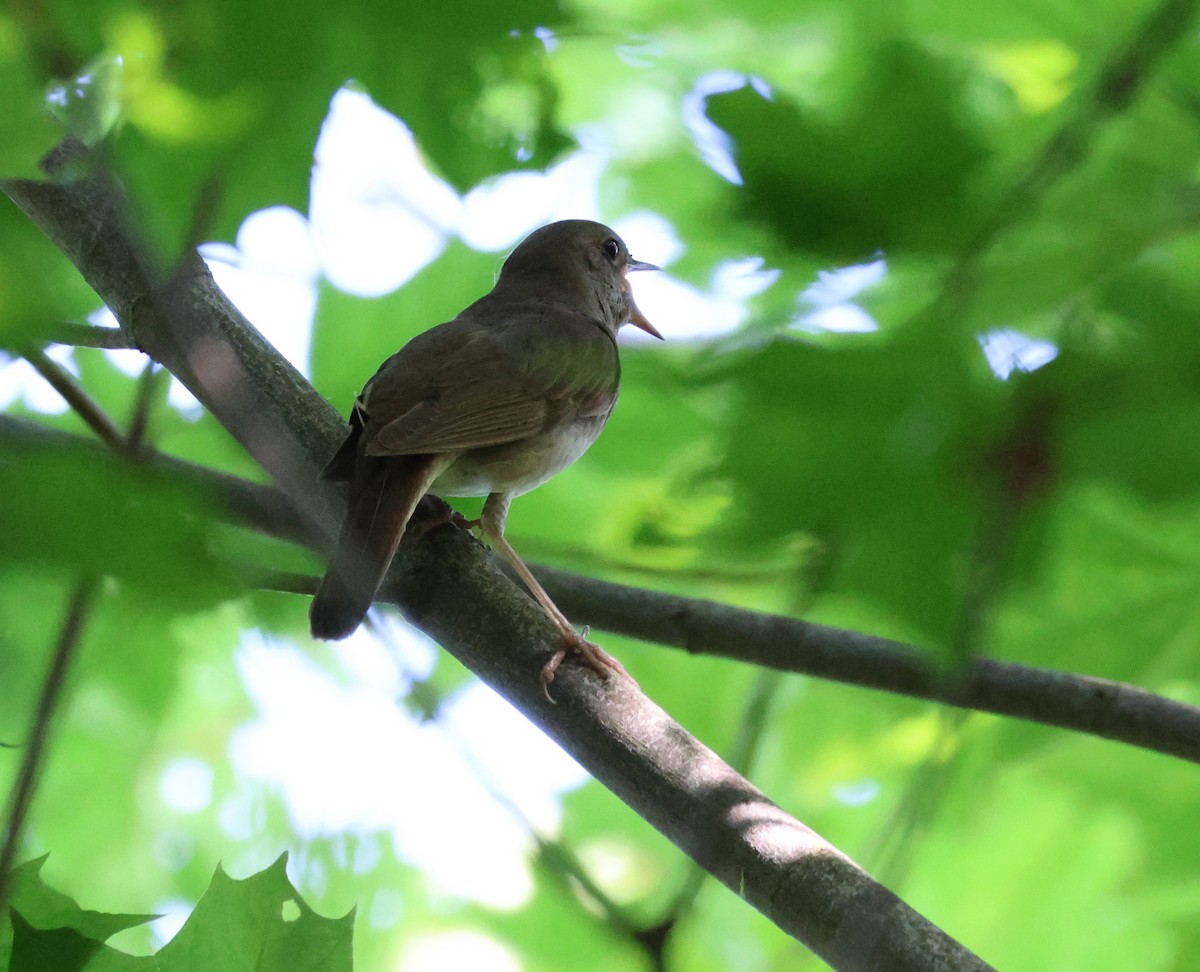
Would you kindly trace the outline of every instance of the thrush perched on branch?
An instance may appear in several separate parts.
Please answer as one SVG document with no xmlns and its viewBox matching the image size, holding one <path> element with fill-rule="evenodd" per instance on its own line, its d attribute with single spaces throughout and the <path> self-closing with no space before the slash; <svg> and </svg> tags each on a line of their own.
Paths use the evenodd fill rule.
<svg viewBox="0 0 1200 972">
<path fill-rule="evenodd" d="M 587 220 L 565 220 L 535 230 L 508 257 L 492 290 L 452 319 L 417 336 L 382 364 L 354 403 L 348 436 L 322 474 L 324 478 L 349 483 L 349 504 L 332 561 L 310 606 L 312 636 L 327 639 L 345 638 L 359 626 L 385 576 L 414 509 L 426 492 L 455 496 L 488 496 L 476 526 L 506 558 L 562 635 L 562 645 L 541 670 L 543 686 L 548 686 L 567 653 L 577 653 L 598 674 L 625 673 L 620 663 L 576 632 L 503 536 L 511 499 L 540 485 L 577 460 L 597 438 L 617 401 L 620 371 L 615 334 L 627 322 L 662 338 L 635 304 L 626 275 L 631 271 L 658 268 L 634 259 L 623 241 L 609 227 Z"/>
</svg>

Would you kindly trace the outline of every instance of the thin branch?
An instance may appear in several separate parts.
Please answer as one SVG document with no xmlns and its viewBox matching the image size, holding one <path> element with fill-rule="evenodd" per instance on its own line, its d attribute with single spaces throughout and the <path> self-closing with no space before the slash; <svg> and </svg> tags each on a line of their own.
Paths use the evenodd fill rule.
<svg viewBox="0 0 1200 972">
<path fill-rule="evenodd" d="M 838 970 L 986 970 L 987 965 L 872 879 L 841 852 L 780 809 L 624 679 L 599 680 L 582 666 L 564 665 L 555 682 L 556 705 L 544 698 L 539 679 L 540 668 L 559 645 L 559 634 L 528 597 L 495 568 L 480 545 L 455 528 L 412 532 L 399 549 L 390 575 L 407 616 L 559 742 L 602 783 L 720 881 Z M 316 475 L 345 430 L 342 420 L 233 308 L 196 255 L 166 280 L 154 272 L 128 223 L 124 201 L 114 182 L 99 171 L 60 184 L 8 179 L 0 186 L 69 258 L 143 348 L 180 378 L 275 480 L 305 519 L 331 538 L 339 526 L 344 500 L 337 490 L 320 485 Z M 59 154 L 87 164 L 86 149 L 70 144 Z"/>
<path fill-rule="evenodd" d="M 493 800 L 512 817 L 533 841 L 537 849 L 536 862 L 577 906 L 582 905 L 577 896 L 581 891 L 600 913 L 602 921 L 609 930 L 640 945 L 640 931 L 626 911 L 603 890 L 567 845 L 543 834 L 518 804 L 493 777 L 486 766 L 481 763 L 466 742 L 453 733 L 449 733 L 450 739 L 461 757 L 475 773 Z M 597 916 L 589 911 L 587 916 L 595 922 Z"/>
<path fill-rule="evenodd" d="M 315 550 L 323 549 L 324 535 L 316 532 L 279 489 L 157 452 L 145 459 L 154 469 L 176 476 L 179 480 L 218 500 L 230 521 L 272 536 L 292 541 Z M 36 453 L 66 453 L 102 461 L 112 461 L 112 451 L 93 440 L 21 418 L 0 414 L 0 452 Z M 305 577 L 303 592 L 311 594 L 315 588 L 313 578 Z"/>
<path fill-rule="evenodd" d="M 62 397 L 77 415 L 112 449 L 123 452 L 126 447 L 125 436 L 94 399 L 86 392 L 73 375 L 39 349 L 31 348 L 24 351 L 23 355 L 33 367 Z"/>
<path fill-rule="evenodd" d="M 0 847 L 0 915 L 4 914 L 10 892 L 9 881 L 15 860 L 20 848 L 24 825 L 36 788 L 53 718 L 62 695 L 64 684 L 81 637 L 83 629 L 99 588 L 96 579 L 85 579 L 76 586 L 42 687 L 21 766 L 10 798 L 6 817 L 3 843 Z"/>
<path fill-rule="evenodd" d="M 50 338 L 53 343 L 64 345 L 96 349 L 119 350 L 137 350 L 137 346 L 130 336 L 121 328 L 88 325 L 72 322 L 63 322 L 57 328 Z"/>
<path fill-rule="evenodd" d="M 161 385 L 160 374 L 164 374 L 153 361 L 148 359 L 138 379 L 137 392 L 126 438 L 126 451 L 132 457 L 139 457 L 148 451 L 147 437 L 151 412 L 158 390 Z"/>
<path fill-rule="evenodd" d="M 903 793 L 873 838 L 868 841 L 863 853 L 892 882 L 899 883 L 905 880 L 949 788 L 950 782 L 962 762 L 963 748 L 955 744 L 966 716 L 962 711 L 944 710 L 939 713 L 937 732 L 928 747 L 928 752 L 906 780 Z"/>
<path fill-rule="evenodd" d="M 531 569 L 556 602 L 572 618 L 601 629 L 686 650 L 819 677 L 1079 731 L 1200 763 L 1200 709 L 1121 682 L 980 658 L 958 671 L 940 671 L 928 655 L 913 646 L 864 634 L 697 599 L 659 593 L 583 577 L 536 564 Z"/>
</svg>

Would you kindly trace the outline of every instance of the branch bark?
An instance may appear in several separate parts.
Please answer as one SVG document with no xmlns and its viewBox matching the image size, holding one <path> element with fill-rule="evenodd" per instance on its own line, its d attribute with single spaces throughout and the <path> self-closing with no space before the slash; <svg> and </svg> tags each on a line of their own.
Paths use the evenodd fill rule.
<svg viewBox="0 0 1200 972">
<path fill-rule="evenodd" d="M 980 970 L 983 962 L 872 879 L 851 860 L 771 802 L 633 686 L 618 678 L 602 682 L 581 666 L 565 665 L 555 683 L 556 705 L 543 697 L 538 672 L 558 642 L 554 628 L 528 597 L 494 567 L 481 546 L 457 529 L 447 528 L 405 538 L 390 575 L 406 615 L 558 741 L 598 779 L 710 873 L 835 968 L 849 970 Z M 226 300 L 195 253 L 167 277 L 156 272 L 128 222 L 120 190 L 102 169 L 78 175 L 90 162 L 76 145 L 65 152 L 75 178 L 64 182 L 5 181 L 0 186 L 74 263 L 140 347 L 178 376 L 271 476 L 302 516 L 327 538 L 336 530 L 343 501 L 337 492 L 318 483 L 316 471 L 336 446 L 344 427 L 341 418 Z M 50 160 L 51 175 L 63 159 Z"/>
<path fill-rule="evenodd" d="M 539 564 L 533 572 L 567 615 L 602 629 L 684 649 L 939 702 L 961 708 L 985 711 L 1079 731 L 1200 763 L 1200 709 L 1122 682 L 983 658 L 974 659 L 963 669 L 938 670 L 927 654 L 914 646 L 865 634 L 697 599 L 659 593 L 579 576 Z"/>
</svg>

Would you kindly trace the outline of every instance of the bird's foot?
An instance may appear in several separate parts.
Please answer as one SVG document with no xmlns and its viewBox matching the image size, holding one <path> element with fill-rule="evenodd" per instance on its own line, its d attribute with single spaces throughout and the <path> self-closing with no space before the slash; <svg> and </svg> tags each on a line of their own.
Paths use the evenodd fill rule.
<svg viewBox="0 0 1200 972">
<path fill-rule="evenodd" d="M 469 519 L 457 511 L 452 510 L 449 517 L 450 522 L 451 522 L 460 529 L 469 532 L 481 527 L 482 518 Z"/>
<path fill-rule="evenodd" d="M 575 654 L 599 676 L 606 679 L 613 674 L 623 677 L 636 686 L 636 682 L 617 659 L 595 644 L 587 640 L 588 629 L 586 626 L 581 634 L 569 629 L 562 631 L 562 645 L 542 668 L 540 678 L 545 696 L 552 703 L 556 702 L 549 693 L 549 687 L 562 663 L 569 654 Z"/>
<path fill-rule="evenodd" d="M 443 504 L 444 509 L 423 519 L 418 523 L 411 522 L 405 532 L 413 539 L 420 539 L 430 532 L 443 526 L 452 525 L 468 533 L 478 528 L 482 524 L 480 519 L 469 519 L 459 512 L 453 509 L 447 504 Z"/>
</svg>

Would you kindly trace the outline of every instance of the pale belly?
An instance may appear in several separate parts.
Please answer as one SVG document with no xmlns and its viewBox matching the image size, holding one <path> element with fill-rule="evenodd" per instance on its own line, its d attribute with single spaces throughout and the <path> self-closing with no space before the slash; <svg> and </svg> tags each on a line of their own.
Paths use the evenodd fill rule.
<svg viewBox="0 0 1200 972">
<path fill-rule="evenodd" d="M 576 461 L 598 437 L 606 421 L 606 417 L 577 421 L 567 428 L 559 427 L 553 434 L 534 437 L 514 443 L 468 451 L 459 456 L 432 484 L 430 491 L 443 496 L 482 496 L 500 492 L 519 494 L 530 491 L 548 480 Z"/>
</svg>

